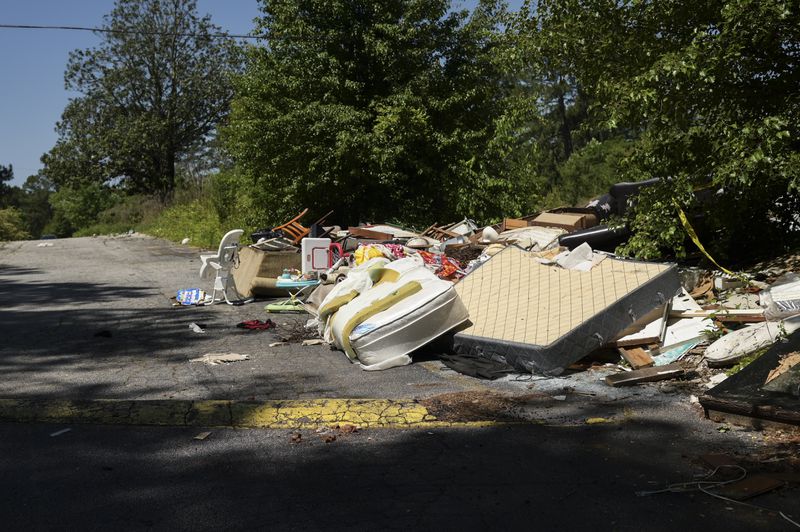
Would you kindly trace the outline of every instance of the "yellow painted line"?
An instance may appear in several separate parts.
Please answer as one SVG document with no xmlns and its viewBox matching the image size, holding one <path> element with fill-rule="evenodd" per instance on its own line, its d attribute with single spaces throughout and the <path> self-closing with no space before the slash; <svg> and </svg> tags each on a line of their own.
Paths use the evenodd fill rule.
<svg viewBox="0 0 800 532">
<path fill-rule="evenodd" d="M 90 424 L 222 427 L 245 428 L 284 428 L 303 429 L 340 424 L 351 424 L 363 428 L 374 427 L 405 428 L 478 427 L 509 425 L 508 421 L 483 420 L 464 422 L 442 420 L 433 415 L 422 405 L 412 400 L 364 399 L 331 399 L 275 401 L 181 400 L 122 400 L 104 399 L 82 400 L 40 399 L 0 399 L 0 422 L 84 423 Z"/>
</svg>

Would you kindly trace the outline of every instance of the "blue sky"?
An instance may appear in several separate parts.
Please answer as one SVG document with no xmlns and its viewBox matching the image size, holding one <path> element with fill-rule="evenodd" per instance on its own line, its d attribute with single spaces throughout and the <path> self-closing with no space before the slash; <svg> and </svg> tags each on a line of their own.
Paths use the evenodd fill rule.
<svg viewBox="0 0 800 532">
<path fill-rule="evenodd" d="M 0 165 L 13 164 L 15 177 L 13 184 L 21 185 L 28 175 L 35 174 L 41 167 L 39 157 L 51 148 L 57 139 L 54 127 L 71 94 L 64 89 L 63 75 L 69 53 L 72 49 L 93 47 L 99 43 L 99 38 L 89 32 L 50 30 L 0 29 L 0 74 L 3 80 L 0 86 Z M 114 0 L 0 0 L 0 24 L 80 26 L 95 27 L 101 23 L 103 15 L 111 11 Z M 259 15 L 257 0 L 198 0 L 199 13 L 210 14 L 214 23 L 233 34 L 246 34 L 252 29 L 252 20 Z M 474 0 L 454 2 L 468 8 L 475 4 Z M 523 0 L 510 0 L 511 8 L 518 8 Z"/>
</svg>

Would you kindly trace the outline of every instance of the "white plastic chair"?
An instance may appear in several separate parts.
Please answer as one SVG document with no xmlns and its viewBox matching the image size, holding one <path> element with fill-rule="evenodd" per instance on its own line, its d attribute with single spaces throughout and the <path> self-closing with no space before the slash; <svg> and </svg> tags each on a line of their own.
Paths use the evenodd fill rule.
<svg viewBox="0 0 800 532">
<path fill-rule="evenodd" d="M 220 243 L 217 254 L 207 254 L 201 255 L 201 263 L 200 278 L 210 277 L 211 272 L 215 274 L 214 285 L 211 300 L 208 304 L 224 301 L 231 305 L 242 302 L 240 301 L 234 302 L 229 299 L 228 294 L 229 285 L 231 278 L 231 269 L 235 264 L 238 255 L 239 241 L 244 231 L 241 229 L 234 229 L 225 234 Z M 222 292 L 222 297 L 218 299 L 217 292 Z"/>
</svg>

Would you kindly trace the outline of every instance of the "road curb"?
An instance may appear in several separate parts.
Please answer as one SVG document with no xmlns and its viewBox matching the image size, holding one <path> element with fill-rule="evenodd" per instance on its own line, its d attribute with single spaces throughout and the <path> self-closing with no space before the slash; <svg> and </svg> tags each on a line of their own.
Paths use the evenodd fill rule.
<svg viewBox="0 0 800 532">
<path fill-rule="evenodd" d="M 252 428 L 314 428 L 339 424 L 351 424 L 362 428 L 375 427 L 400 428 L 472 427 L 506 425 L 510 422 L 488 419 L 463 422 L 442 420 L 430 413 L 426 407 L 413 400 L 363 399 L 336 399 L 261 401 L 206 400 L 126 400 L 104 399 L 81 400 L 45 399 L 0 399 L 0 422 L 120 425 L 135 425 Z"/>
</svg>

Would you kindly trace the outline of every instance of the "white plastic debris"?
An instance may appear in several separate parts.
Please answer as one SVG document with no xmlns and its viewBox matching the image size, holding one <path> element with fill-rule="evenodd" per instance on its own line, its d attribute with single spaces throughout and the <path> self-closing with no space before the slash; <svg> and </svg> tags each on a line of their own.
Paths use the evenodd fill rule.
<svg viewBox="0 0 800 532">
<path fill-rule="evenodd" d="M 705 352 L 704 356 L 709 366 L 716 367 L 732 365 L 745 356 L 757 350 L 771 345 L 782 337 L 787 336 L 800 328 L 800 315 L 778 322 L 764 322 L 752 324 L 727 334 L 710 345 Z"/>
<path fill-rule="evenodd" d="M 777 279 L 767 290 L 763 290 L 759 295 L 759 303 L 765 310 L 765 317 L 769 320 L 777 320 L 800 314 L 800 275 L 793 273 L 786 273 Z"/>
<path fill-rule="evenodd" d="M 217 365 L 230 363 L 245 360 L 249 360 L 249 356 L 235 353 L 209 353 L 197 358 L 190 359 L 190 362 L 201 362 L 210 365 Z"/>
</svg>

